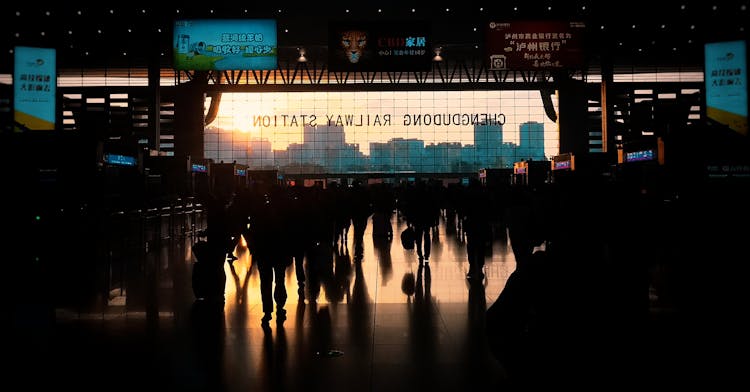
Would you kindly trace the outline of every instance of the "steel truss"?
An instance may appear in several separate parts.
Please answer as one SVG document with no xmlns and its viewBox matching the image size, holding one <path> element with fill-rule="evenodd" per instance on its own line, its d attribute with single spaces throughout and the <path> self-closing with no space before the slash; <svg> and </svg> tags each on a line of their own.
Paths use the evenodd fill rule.
<svg viewBox="0 0 750 392">
<path fill-rule="evenodd" d="M 176 85 L 203 78 L 206 83 L 208 91 L 235 92 L 264 91 L 275 91 L 366 90 L 415 90 L 510 89 L 522 90 L 533 89 L 546 89 L 554 86 L 558 81 L 571 79 L 586 80 L 586 73 L 582 70 L 489 70 L 486 65 L 479 62 L 459 61 L 432 62 L 431 70 L 424 71 L 378 71 L 372 72 L 350 71 L 330 71 L 325 64 L 319 66 L 313 63 L 303 62 L 289 63 L 272 70 L 187 71 L 176 72 Z"/>
</svg>

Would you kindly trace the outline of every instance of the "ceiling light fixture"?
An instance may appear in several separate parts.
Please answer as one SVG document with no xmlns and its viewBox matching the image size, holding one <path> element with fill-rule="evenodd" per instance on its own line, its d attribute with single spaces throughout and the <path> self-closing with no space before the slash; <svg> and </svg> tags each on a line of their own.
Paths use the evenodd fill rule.
<svg viewBox="0 0 750 392">
<path fill-rule="evenodd" d="M 433 61 L 438 62 L 444 61 L 441 55 L 442 47 L 436 47 L 434 50 L 435 56 L 434 54 Z"/>
</svg>

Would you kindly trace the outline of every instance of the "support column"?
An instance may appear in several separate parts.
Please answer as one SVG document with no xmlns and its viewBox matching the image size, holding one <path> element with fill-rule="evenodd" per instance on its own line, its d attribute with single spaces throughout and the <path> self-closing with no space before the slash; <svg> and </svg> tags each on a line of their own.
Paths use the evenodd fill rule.
<svg viewBox="0 0 750 392">
<path fill-rule="evenodd" d="M 560 146 L 560 153 L 572 153 L 575 155 L 583 155 L 588 154 L 588 143 L 589 137 L 588 133 L 587 108 L 588 103 L 586 93 L 585 83 L 583 81 L 575 80 L 563 76 L 560 80 L 556 80 L 558 100 L 558 122 Z"/>
<path fill-rule="evenodd" d="M 175 98 L 175 155 L 182 156 L 189 156 L 193 159 L 199 159 L 204 158 L 204 148 L 203 137 L 205 121 L 204 110 L 208 77 L 207 72 L 196 72 L 192 80 L 177 86 L 177 92 Z"/>
<path fill-rule="evenodd" d="M 149 144 L 149 149 L 159 151 L 160 149 L 160 125 L 161 99 L 160 76 L 160 70 L 161 68 L 159 58 L 160 53 L 158 52 L 153 53 L 149 62 L 148 75 L 148 84 L 149 98 L 152 104 L 148 107 L 148 126 L 154 139 Z"/>
</svg>

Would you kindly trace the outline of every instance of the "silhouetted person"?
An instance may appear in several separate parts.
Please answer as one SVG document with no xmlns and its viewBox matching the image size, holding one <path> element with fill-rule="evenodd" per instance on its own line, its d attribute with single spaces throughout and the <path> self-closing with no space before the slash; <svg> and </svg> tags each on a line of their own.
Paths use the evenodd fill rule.
<svg viewBox="0 0 750 392">
<path fill-rule="evenodd" d="M 372 204 L 369 192 L 359 181 L 355 181 L 350 190 L 350 201 L 352 221 L 354 232 L 355 240 L 362 244 L 365 229 L 367 225 L 367 221 L 372 213 Z"/>
<path fill-rule="evenodd" d="M 528 387 L 533 383 L 545 378 L 549 369 L 544 365 L 549 361 L 540 325 L 549 315 L 546 311 L 547 293 L 544 289 L 546 254 L 541 252 L 529 258 L 526 263 L 518 265 L 517 269 L 510 275 L 504 288 L 496 300 L 486 311 L 486 332 L 490 350 L 504 368 L 512 385 Z"/>
<path fill-rule="evenodd" d="M 414 228 L 415 234 L 415 245 L 419 261 L 429 262 L 431 247 L 431 232 L 439 212 L 438 206 L 436 200 L 429 190 L 425 182 L 419 181 L 415 185 L 407 194 L 404 212 L 407 222 Z"/>
<path fill-rule="evenodd" d="M 192 279 L 192 286 L 194 294 L 197 300 L 213 303 L 224 303 L 224 288 L 226 280 L 226 276 L 223 267 L 226 257 L 226 253 L 223 244 L 217 244 L 217 239 L 208 239 L 208 240 L 196 242 L 192 247 L 192 251 L 197 263 L 193 264 Z"/>
<path fill-rule="evenodd" d="M 203 197 L 203 202 L 206 207 L 207 214 L 205 235 L 208 241 L 224 250 L 224 256 L 231 261 L 237 260 L 233 253 L 239 234 L 237 228 L 237 224 L 230 212 L 230 203 L 229 196 L 224 196 L 220 194 L 208 194 Z"/>
<path fill-rule="evenodd" d="M 288 216 L 286 212 L 283 194 L 280 188 L 274 186 L 269 193 L 262 207 L 258 208 L 250 218 L 250 229 L 249 234 L 251 238 L 253 261 L 257 262 L 259 274 L 262 305 L 264 315 L 261 322 L 265 325 L 270 321 L 273 310 L 274 300 L 276 304 L 277 322 L 283 322 L 286 318 L 286 312 L 284 308 L 287 298 L 287 294 L 284 280 L 286 268 L 291 264 L 291 255 L 285 242 L 287 238 L 286 232 Z"/>
<path fill-rule="evenodd" d="M 308 211 L 310 207 L 306 202 L 304 197 L 303 188 L 299 187 L 288 188 L 287 209 L 283 212 L 289 215 L 287 222 L 287 244 L 293 260 L 298 289 L 298 296 L 301 301 L 305 298 L 305 275 L 304 262 L 305 252 L 308 247 L 308 242 L 310 241 Z"/>
<path fill-rule="evenodd" d="M 338 245 L 342 247 L 348 247 L 348 235 L 352 219 L 351 203 L 349 190 L 336 182 L 331 182 L 329 190 L 329 194 L 332 201 L 332 216 L 334 227 L 334 237 L 333 242 L 334 246 Z"/>
<path fill-rule="evenodd" d="M 331 193 L 320 188 L 314 187 L 310 189 L 308 208 L 308 223 L 304 229 L 309 232 L 310 237 L 306 251 L 307 259 L 305 271 L 307 275 L 306 283 L 307 297 L 310 302 L 317 302 L 321 288 L 321 284 L 324 280 L 324 275 L 331 270 L 333 251 L 332 237 L 334 232 L 334 224 L 330 214 L 334 209 L 331 205 Z"/>
<path fill-rule="evenodd" d="M 483 268 L 485 263 L 485 258 L 487 251 L 487 246 L 491 239 L 491 214 L 492 206 L 486 190 L 476 179 L 471 179 L 463 200 L 463 226 L 466 236 L 467 246 L 466 246 L 469 265 L 469 271 L 466 278 L 472 278 L 480 279 L 484 278 Z"/>
<path fill-rule="evenodd" d="M 373 241 L 382 239 L 391 240 L 393 237 L 393 230 L 391 220 L 395 206 L 394 196 L 385 184 L 376 184 L 371 187 L 373 204 L 372 229 Z"/>
</svg>

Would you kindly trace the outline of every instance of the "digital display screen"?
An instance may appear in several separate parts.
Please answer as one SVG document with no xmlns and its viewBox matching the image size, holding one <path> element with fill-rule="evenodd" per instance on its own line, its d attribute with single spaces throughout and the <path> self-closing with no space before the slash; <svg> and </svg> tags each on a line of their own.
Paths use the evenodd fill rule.
<svg viewBox="0 0 750 392">
<path fill-rule="evenodd" d="M 104 154 L 104 161 L 106 164 L 122 166 L 136 166 L 137 162 L 136 158 L 132 156 L 121 155 L 117 154 Z"/>
<path fill-rule="evenodd" d="M 569 160 L 565 160 L 563 161 L 554 161 L 553 166 L 553 170 L 563 170 L 570 169 L 571 167 L 571 161 Z"/>
<path fill-rule="evenodd" d="M 748 135 L 748 99 L 746 45 L 745 41 L 731 41 L 727 42 L 709 43 L 705 45 L 705 66 L 704 75 L 706 91 L 706 116 L 711 120 L 718 122 L 743 135 Z"/>
<path fill-rule="evenodd" d="M 528 163 L 525 161 L 521 161 L 519 162 L 514 162 L 513 166 L 513 170 L 514 174 L 525 174 L 527 173 Z"/>
<path fill-rule="evenodd" d="M 651 161 L 655 159 L 655 154 L 654 150 L 648 149 L 650 150 L 644 150 L 629 152 L 625 152 L 625 161 L 628 162 Z"/>
<path fill-rule="evenodd" d="M 56 50 L 47 48 L 23 47 L 14 47 L 15 63 L 13 80 L 14 92 L 14 119 L 17 124 L 17 130 L 55 130 L 56 98 Z"/>
<path fill-rule="evenodd" d="M 246 169 L 235 169 L 235 174 L 239 176 L 246 176 Z"/>
<path fill-rule="evenodd" d="M 192 172 L 205 173 L 207 173 L 207 169 L 206 165 L 198 164 L 192 164 Z"/>
<path fill-rule="evenodd" d="M 174 24 L 173 49 L 174 68 L 178 70 L 271 70 L 277 68 L 277 30 L 276 21 L 272 19 L 199 19 L 197 20 L 177 20 Z"/>
</svg>

